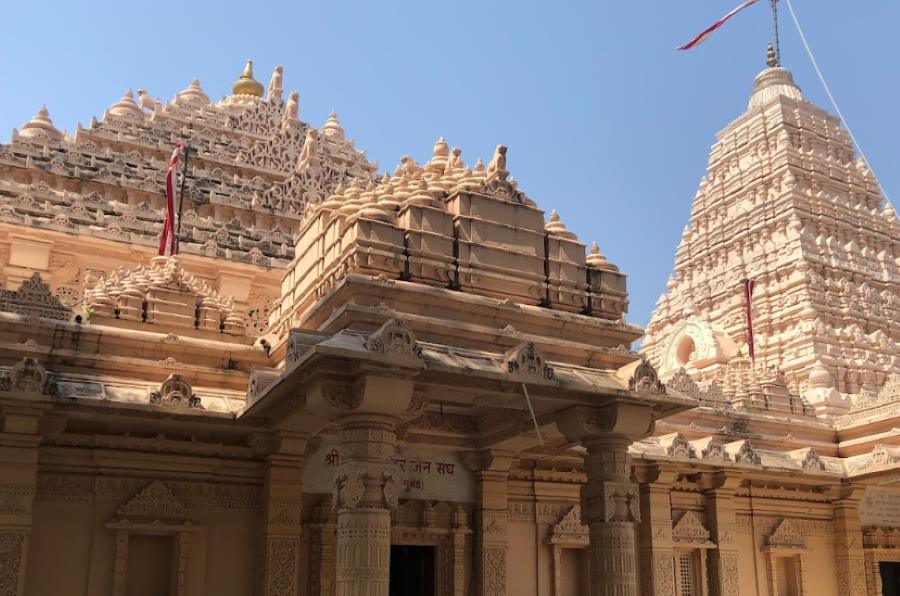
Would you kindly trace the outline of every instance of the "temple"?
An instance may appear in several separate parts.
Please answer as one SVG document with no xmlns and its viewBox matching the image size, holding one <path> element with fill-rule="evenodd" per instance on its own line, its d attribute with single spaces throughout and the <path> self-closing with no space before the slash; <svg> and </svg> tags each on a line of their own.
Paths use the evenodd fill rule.
<svg viewBox="0 0 900 596">
<path fill-rule="evenodd" d="M 626 274 L 568 230 L 557 211 L 545 212 L 512 178 L 513 152 L 499 144 L 489 160 L 466 166 L 461 151 L 440 138 L 423 164 L 406 155 L 392 172 L 382 172 L 348 137 L 334 112 L 320 128 L 301 121 L 299 93 L 285 93 L 280 65 L 263 87 L 248 62 L 229 95 L 213 103 L 197 79 L 170 101 L 131 91 L 72 134 L 58 129 L 45 106 L 0 151 L 0 595 L 197 596 L 724 596 L 877 595 L 900 583 L 900 490 L 894 488 L 900 463 L 899 224 L 835 118 L 804 101 L 789 72 L 772 64 L 758 76 L 748 111 L 720 134 L 676 258 L 676 270 L 647 330 L 640 354 L 631 348 L 644 331 L 627 320 Z M 178 142 L 188 147 L 177 256 L 158 256 L 168 157 Z M 752 317 L 747 314 L 745 280 L 753 280 Z"/>
</svg>

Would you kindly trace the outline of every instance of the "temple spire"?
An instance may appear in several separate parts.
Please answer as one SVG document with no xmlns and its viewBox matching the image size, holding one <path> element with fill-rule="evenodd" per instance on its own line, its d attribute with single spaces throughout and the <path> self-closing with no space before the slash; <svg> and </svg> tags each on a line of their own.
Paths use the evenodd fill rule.
<svg viewBox="0 0 900 596">
<path fill-rule="evenodd" d="M 769 44 L 767 51 L 767 59 L 766 63 L 768 67 L 773 68 L 778 66 L 778 60 L 775 49 L 772 44 Z"/>
<path fill-rule="evenodd" d="M 781 62 L 779 26 L 777 7 L 778 0 L 770 0 L 773 20 L 773 26 L 774 48 L 770 43 L 767 63 L 769 67 L 781 66 Z"/>
</svg>

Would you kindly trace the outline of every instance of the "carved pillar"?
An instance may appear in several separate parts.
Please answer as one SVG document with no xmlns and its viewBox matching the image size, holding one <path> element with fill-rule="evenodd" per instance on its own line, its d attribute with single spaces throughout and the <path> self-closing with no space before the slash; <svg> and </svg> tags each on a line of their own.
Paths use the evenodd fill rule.
<svg viewBox="0 0 900 596">
<path fill-rule="evenodd" d="M 24 409 L 20 410 L 9 408 L 3 410 L 2 429 L 0 436 L 0 500 L 2 507 L 0 514 L 0 595 L 21 596 L 25 593 L 25 582 L 26 560 L 32 520 L 32 507 L 35 493 L 39 437 L 38 428 L 40 413 Z"/>
<path fill-rule="evenodd" d="M 330 500 L 327 506 L 323 504 L 316 507 L 314 520 L 308 525 L 309 541 L 309 568 L 310 572 L 309 583 L 309 596 L 331 596 L 334 592 L 334 559 L 336 526 Z"/>
<path fill-rule="evenodd" d="M 508 516 L 508 505 L 507 484 L 509 470 L 513 460 L 511 453 L 494 450 L 489 450 L 481 452 L 466 454 L 465 464 L 474 471 L 476 480 L 475 549 L 476 596 L 505 596 L 507 592 L 507 562 L 508 540 L 507 530 Z"/>
<path fill-rule="evenodd" d="M 642 592 L 643 596 L 675 596 L 674 542 L 672 533 L 673 523 L 671 512 L 670 491 L 677 475 L 676 469 L 662 464 L 641 465 L 635 471 L 639 483 L 641 516 L 641 521 L 638 533 Z"/>
<path fill-rule="evenodd" d="M 387 596 L 389 591 L 391 531 L 391 510 L 397 506 L 398 488 L 394 478 L 395 420 L 390 417 L 372 414 L 357 414 L 341 419 L 339 437 L 342 459 L 335 478 L 334 498 L 337 509 L 336 558 L 336 596 Z"/>
<path fill-rule="evenodd" d="M 468 523 L 468 514 L 462 506 L 457 506 L 454 513 L 453 548 L 453 596 L 465 596 L 467 586 L 465 569 L 466 553 L 466 536 L 471 533 Z"/>
<path fill-rule="evenodd" d="M 589 555 L 591 596 L 638 596 L 636 571 L 635 526 L 640 520 L 639 487 L 631 481 L 631 462 L 626 450 L 633 441 L 652 432 L 652 412 L 648 406 L 623 403 L 613 403 L 602 408 L 573 407 L 561 412 L 558 421 L 560 429 L 568 439 L 581 442 L 586 449 L 585 466 L 588 481 L 582 489 L 582 522 L 589 527 Z"/>
<path fill-rule="evenodd" d="M 709 488 L 705 491 L 707 524 L 713 542 L 717 543 L 717 548 L 710 552 L 709 569 L 709 586 L 711 596 L 740 596 L 740 581 L 738 567 L 738 548 L 736 540 L 736 519 L 734 495 L 741 478 L 722 472 L 717 472 L 708 477 Z"/>
<path fill-rule="evenodd" d="M 273 442 L 271 452 L 266 458 L 267 463 L 264 496 L 264 508 L 266 523 L 264 530 L 263 544 L 265 561 L 262 572 L 263 594 L 267 596 L 297 596 L 300 583 L 300 549 L 303 482 L 303 455 L 306 445 L 305 437 L 287 433 L 281 433 L 271 438 Z"/>
<path fill-rule="evenodd" d="M 862 525 L 859 516 L 859 505 L 865 490 L 863 486 L 850 484 L 833 486 L 831 492 L 833 497 L 835 568 L 838 593 L 850 596 L 866 596 L 866 587 L 865 557 L 863 543 Z"/>
</svg>

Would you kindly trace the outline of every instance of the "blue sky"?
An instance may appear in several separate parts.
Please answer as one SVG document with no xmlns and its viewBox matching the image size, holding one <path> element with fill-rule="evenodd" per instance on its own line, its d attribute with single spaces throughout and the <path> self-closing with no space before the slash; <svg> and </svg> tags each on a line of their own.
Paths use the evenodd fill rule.
<svg viewBox="0 0 900 596">
<path fill-rule="evenodd" d="M 169 4 L 122 2 L 13 2 L 4 7 L 3 91 L 0 95 L 0 136 L 4 141 L 45 102 L 57 126 L 71 130 L 120 98 L 125 89 L 142 87 L 167 100 L 197 76 L 210 96 L 217 99 L 229 91 L 246 58 L 253 58 L 258 79 L 265 83 L 276 63 L 285 66 L 285 87 L 301 93 L 301 118 L 319 126 L 335 107 L 348 133 L 384 169 L 394 167 L 403 154 L 426 160 L 438 135 L 462 149 L 466 163 L 489 158 L 495 144 L 507 143 L 510 169 L 522 187 L 544 210 L 558 209 L 564 222 L 586 243 L 596 239 L 607 256 L 629 274 L 630 320 L 645 325 L 671 270 L 675 250 L 716 132 L 744 111 L 754 77 L 762 67 L 772 28 L 766 1 L 751 7 L 693 52 L 673 50 L 732 8 L 739 0 L 637 0 L 581 2 L 512 1 L 394 2 L 234 2 L 226 1 Z M 900 196 L 900 100 L 896 55 L 900 55 L 900 3 L 880 0 L 792 0 L 839 102 L 887 192 Z M 782 5 L 782 55 L 808 99 L 824 107 L 828 103 Z"/>
</svg>

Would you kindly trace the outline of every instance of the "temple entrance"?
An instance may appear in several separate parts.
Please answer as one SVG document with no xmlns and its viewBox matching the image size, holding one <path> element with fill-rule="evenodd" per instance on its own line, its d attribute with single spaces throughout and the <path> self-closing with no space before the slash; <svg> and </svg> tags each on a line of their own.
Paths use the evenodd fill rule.
<svg viewBox="0 0 900 596">
<path fill-rule="evenodd" d="M 880 574 L 882 585 L 882 596 L 900 596 L 900 563 L 896 562 L 881 562 L 879 565 Z"/>
<path fill-rule="evenodd" d="M 433 546 L 393 545 L 391 547 L 389 596 L 435 596 L 435 554 L 436 548 Z"/>
</svg>

